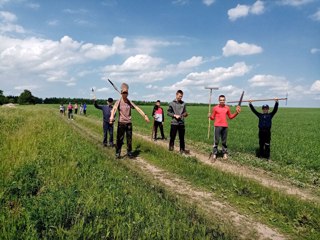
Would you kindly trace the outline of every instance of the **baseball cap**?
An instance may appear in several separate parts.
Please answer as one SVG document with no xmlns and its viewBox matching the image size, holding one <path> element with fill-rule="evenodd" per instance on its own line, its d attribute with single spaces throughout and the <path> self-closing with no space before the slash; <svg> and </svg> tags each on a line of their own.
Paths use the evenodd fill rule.
<svg viewBox="0 0 320 240">
<path fill-rule="evenodd" d="M 108 100 L 107 101 L 111 103 L 112 101 L 113 103 L 113 98 L 108 98 Z"/>
<path fill-rule="evenodd" d="M 269 109 L 269 106 L 266 104 L 262 106 L 262 109 Z"/>
</svg>

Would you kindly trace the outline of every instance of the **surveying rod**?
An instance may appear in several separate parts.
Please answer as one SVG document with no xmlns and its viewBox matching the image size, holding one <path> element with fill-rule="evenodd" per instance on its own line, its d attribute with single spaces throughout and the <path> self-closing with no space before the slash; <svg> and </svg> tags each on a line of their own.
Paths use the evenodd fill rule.
<svg viewBox="0 0 320 240">
<path fill-rule="evenodd" d="M 211 102 L 212 90 L 217 90 L 220 88 L 216 87 L 205 87 L 205 89 L 209 89 L 210 90 L 209 101 L 209 107 L 208 112 L 210 115 L 211 106 Z M 210 125 L 211 121 L 209 117 L 208 122 L 209 120 L 208 125 L 208 140 L 210 137 Z"/>
</svg>

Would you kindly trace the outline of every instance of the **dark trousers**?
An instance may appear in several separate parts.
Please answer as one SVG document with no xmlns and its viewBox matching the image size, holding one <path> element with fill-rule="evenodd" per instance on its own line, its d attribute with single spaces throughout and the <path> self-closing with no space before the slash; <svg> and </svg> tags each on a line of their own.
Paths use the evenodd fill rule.
<svg viewBox="0 0 320 240">
<path fill-rule="evenodd" d="M 73 115 L 72 110 L 68 110 L 68 119 L 73 119 Z"/>
<path fill-rule="evenodd" d="M 183 125 L 171 125 L 170 134 L 169 150 L 170 149 L 171 149 L 173 150 L 174 146 L 174 142 L 176 137 L 177 131 L 179 135 L 180 145 L 180 151 L 184 151 L 185 149 L 185 143 L 184 139 L 185 133 L 185 126 Z"/>
<path fill-rule="evenodd" d="M 227 148 L 227 139 L 228 127 L 224 127 L 216 126 L 214 129 L 214 136 L 213 153 L 216 155 L 218 152 L 218 147 L 220 139 L 221 137 L 222 145 L 222 150 L 223 154 L 226 153 L 228 153 Z"/>
<path fill-rule="evenodd" d="M 161 134 L 162 139 L 163 139 L 165 138 L 164 133 L 163 126 L 162 122 L 154 121 L 154 139 L 157 139 L 157 130 L 159 126 Z"/>
<path fill-rule="evenodd" d="M 271 133 L 270 129 L 259 129 L 259 147 L 260 145 L 259 152 L 259 157 L 263 157 L 268 158 L 270 157 L 270 149 Z"/>
<path fill-rule="evenodd" d="M 132 150 L 132 124 L 130 123 L 120 123 L 120 122 L 118 123 L 117 132 L 116 150 L 117 151 L 115 152 L 120 154 L 122 145 L 123 145 L 124 135 L 126 135 L 127 145 L 127 152 L 131 152 Z"/>
<path fill-rule="evenodd" d="M 103 144 L 107 144 L 108 140 L 108 133 L 109 135 L 109 144 L 112 145 L 113 145 L 113 124 L 108 123 L 110 122 L 104 121 L 103 122 L 103 131 L 104 135 L 103 140 Z"/>
</svg>

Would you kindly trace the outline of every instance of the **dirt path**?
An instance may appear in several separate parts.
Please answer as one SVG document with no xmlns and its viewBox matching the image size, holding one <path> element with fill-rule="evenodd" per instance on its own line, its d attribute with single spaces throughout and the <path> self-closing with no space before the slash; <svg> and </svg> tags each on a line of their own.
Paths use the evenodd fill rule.
<svg viewBox="0 0 320 240">
<path fill-rule="evenodd" d="M 171 192 L 178 195 L 191 204 L 194 204 L 208 214 L 208 216 L 214 216 L 222 222 L 229 225 L 230 224 L 241 234 L 240 239 L 272 239 L 279 240 L 286 239 L 286 237 L 280 233 L 266 225 L 258 222 L 256 220 L 244 215 L 240 214 L 236 209 L 216 198 L 213 193 L 196 188 L 186 181 L 151 164 L 147 161 L 140 157 L 138 157 L 134 160 L 130 160 L 127 165 L 139 170 L 140 173 L 146 174 L 154 179 L 158 183 L 159 183 Z M 101 136 L 99 136 L 75 121 L 70 122 L 80 134 L 88 138 L 88 137 L 95 142 L 101 143 Z"/>
<path fill-rule="evenodd" d="M 225 161 L 219 159 L 213 163 L 208 158 L 208 156 L 198 152 L 194 149 L 190 149 L 191 151 L 190 156 L 196 157 L 199 161 L 221 171 L 230 173 L 238 176 L 242 176 L 246 178 L 255 180 L 260 184 L 266 187 L 276 189 L 288 195 L 292 195 L 297 197 L 303 200 L 311 201 L 320 204 L 320 198 L 312 193 L 312 189 L 305 189 L 299 188 L 287 182 L 279 180 L 272 178 L 266 171 L 257 168 L 240 165 L 230 161 L 229 160 Z M 134 137 L 138 137 L 142 139 L 153 143 L 168 149 L 168 141 L 159 141 L 155 142 L 148 136 L 144 135 L 140 133 L 134 132 Z M 95 123 L 102 123 L 99 121 L 94 119 L 84 118 L 88 121 Z"/>
<path fill-rule="evenodd" d="M 275 180 L 271 177 L 264 171 L 260 169 L 255 168 L 251 168 L 244 166 L 238 165 L 233 162 L 226 160 L 219 159 L 213 163 L 214 162 L 210 161 L 206 155 L 199 153 L 193 149 L 191 149 L 190 156 L 196 157 L 201 162 L 219 170 L 248 178 L 256 181 L 260 184 L 266 187 L 271 188 L 277 189 L 284 193 L 288 195 L 293 195 L 299 197 L 300 199 L 307 200 L 315 202 L 320 203 L 320 198 L 314 195 L 308 190 L 304 189 L 300 189 L 282 181 Z M 147 141 L 154 142 L 148 137 L 139 133 L 134 132 L 134 135 Z M 168 148 L 168 144 L 167 141 L 157 141 L 156 144 L 166 148 Z"/>
</svg>

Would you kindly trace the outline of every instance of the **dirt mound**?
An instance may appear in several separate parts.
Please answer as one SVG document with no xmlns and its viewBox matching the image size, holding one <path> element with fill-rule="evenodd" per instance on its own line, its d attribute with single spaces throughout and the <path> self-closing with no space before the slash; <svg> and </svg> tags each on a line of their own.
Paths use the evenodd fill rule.
<svg viewBox="0 0 320 240">
<path fill-rule="evenodd" d="M 2 107 L 15 108 L 16 106 L 16 104 L 10 103 L 2 105 Z"/>
</svg>

